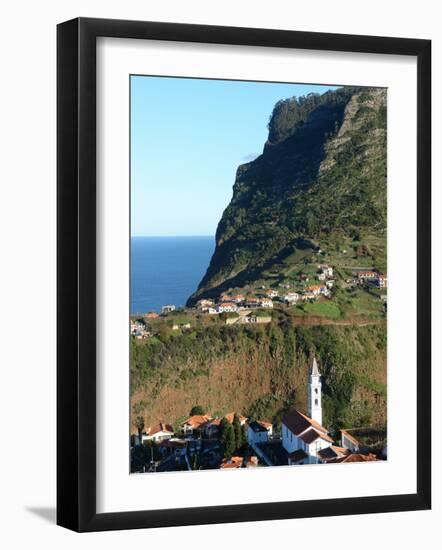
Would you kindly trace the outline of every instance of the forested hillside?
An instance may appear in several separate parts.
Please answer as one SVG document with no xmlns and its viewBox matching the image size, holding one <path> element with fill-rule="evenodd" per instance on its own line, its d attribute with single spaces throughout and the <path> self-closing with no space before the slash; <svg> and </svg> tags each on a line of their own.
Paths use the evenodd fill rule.
<svg viewBox="0 0 442 550">
<path fill-rule="evenodd" d="M 160 419 L 176 423 L 185 418 L 194 404 L 199 404 L 214 415 L 220 415 L 235 410 L 243 414 L 278 422 L 283 411 L 294 406 L 306 410 L 307 381 L 309 356 L 313 351 L 318 358 L 323 377 L 325 425 L 332 427 L 367 425 L 382 425 L 386 419 L 386 331 L 384 322 L 367 326 L 295 326 L 287 321 L 259 327 L 216 326 L 151 338 L 145 343 L 133 341 L 131 375 L 133 416 L 143 415 L 147 425 Z"/>
</svg>

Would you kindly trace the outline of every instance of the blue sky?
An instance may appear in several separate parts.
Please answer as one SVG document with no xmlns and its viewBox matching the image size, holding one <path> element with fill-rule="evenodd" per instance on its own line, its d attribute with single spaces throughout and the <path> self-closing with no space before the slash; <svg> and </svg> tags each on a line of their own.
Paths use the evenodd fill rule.
<svg viewBox="0 0 442 550">
<path fill-rule="evenodd" d="M 220 218 L 231 197 L 237 166 L 260 155 L 268 134 L 267 123 L 274 105 L 278 100 L 315 92 L 321 93 L 335 87 L 325 86 L 286 84 L 139 76 L 131 76 L 131 236 L 214 235 Z"/>
</svg>

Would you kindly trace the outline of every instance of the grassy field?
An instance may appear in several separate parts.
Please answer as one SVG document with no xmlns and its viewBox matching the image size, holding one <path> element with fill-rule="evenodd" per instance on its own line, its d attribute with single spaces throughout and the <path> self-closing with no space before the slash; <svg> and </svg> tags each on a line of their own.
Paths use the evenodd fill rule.
<svg viewBox="0 0 442 550">
<path fill-rule="evenodd" d="M 336 303 L 332 301 L 320 301 L 322 302 L 308 303 L 304 305 L 304 309 L 307 314 L 315 316 L 324 316 L 333 319 L 338 319 L 342 317 L 342 311 Z"/>
</svg>

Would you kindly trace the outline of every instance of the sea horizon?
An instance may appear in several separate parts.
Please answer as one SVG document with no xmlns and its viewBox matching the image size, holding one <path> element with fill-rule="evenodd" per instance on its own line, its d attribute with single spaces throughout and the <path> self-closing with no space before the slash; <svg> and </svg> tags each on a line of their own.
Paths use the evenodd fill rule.
<svg viewBox="0 0 442 550">
<path fill-rule="evenodd" d="M 130 314 L 140 314 L 152 311 L 159 313 L 164 305 L 172 304 L 177 307 L 183 307 L 192 293 L 196 290 L 208 267 L 215 247 L 215 235 L 181 235 L 177 236 L 167 235 L 132 235 L 131 240 L 131 265 Z"/>
</svg>

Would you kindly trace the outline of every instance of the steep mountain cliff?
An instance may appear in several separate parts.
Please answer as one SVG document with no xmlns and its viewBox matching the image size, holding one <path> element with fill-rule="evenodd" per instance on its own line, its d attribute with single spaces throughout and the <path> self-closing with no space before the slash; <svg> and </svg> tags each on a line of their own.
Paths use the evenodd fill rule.
<svg viewBox="0 0 442 550">
<path fill-rule="evenodd" d="M 333 255 L 350 250 L 355 259 L 367 255 L 372 263 L 384 269 L 386 262 L 386 89 L 352 88 L 346 87 L 320 95 L 312 94 L 305 97 L 287 99 L 276 104 L 269 122 L 269 135 L 262 154 L 256 160 L 238 167 L 231 201 L 225 210 L 216 231 L 216 248 L 206 273 L 197 290 L 188 300 L 189 307 L 202 297 L 216 297 L 223 291 L 266 283 L 274 286 L 283 280 L 289 270 L 308 262 L 321 248 L 333 261 Z"/>
</svg>

